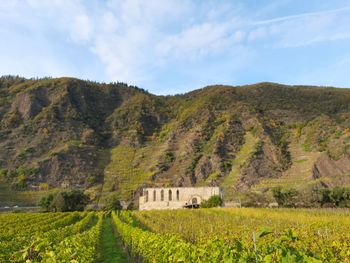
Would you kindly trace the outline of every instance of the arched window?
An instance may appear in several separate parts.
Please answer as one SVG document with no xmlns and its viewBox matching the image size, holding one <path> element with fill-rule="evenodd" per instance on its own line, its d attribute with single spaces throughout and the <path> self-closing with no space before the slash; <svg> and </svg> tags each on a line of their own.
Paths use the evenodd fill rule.
<svg viewBox="0 0 350 263">
<path fill-rule="evenodd" d="M 192 204 L 197 204 L 197 202 L 198 202 L 196 197 L 195 197 L 193 198 L 192 199 Z"/>
<path fill-rule="evenodd" d="M 156 201 L 156 190 L 154 190 L 153 193 L 153 201 Z"/>
<path fill-rule="evenodd" d="M 169 190 L 169 201 L 172 201 L 172 192 L 173 191 Z"/>
<path fill-rule="evenodd" d="M 148 191 L 145 191 L 145 200 L 146 198 L 145 202 L 148 202 Z"/>
<path fill-rule="evenodd" d="M 164 201 L 164 190 L 161 190 L 161 201 Z"/>
<path fill-rule="evenodd" d="M 179 200 L 179 190 L 177 190 L 176 193 L 176 198 L 178 202 Z"/>
</svg>

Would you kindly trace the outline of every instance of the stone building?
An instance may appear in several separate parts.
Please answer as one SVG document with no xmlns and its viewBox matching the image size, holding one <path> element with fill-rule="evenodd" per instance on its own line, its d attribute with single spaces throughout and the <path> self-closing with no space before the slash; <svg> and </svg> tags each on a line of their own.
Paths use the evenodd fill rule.
<svg viewBox="0 0 350 263">
<path fill-rule="evenodd" d="M 199 206 L 203 200 L 208 200 L 211 196 L 215 195 L 219 195 L 221 198 L 223 193 L 219 187 L 173 187 L 169 188 L 163 187 L 165 188 L 144 188 L 142 195 L 139 199 L 139 210 L 165 209 L 176 209 L 190 207 L 199 207 Z"/>
</svg>

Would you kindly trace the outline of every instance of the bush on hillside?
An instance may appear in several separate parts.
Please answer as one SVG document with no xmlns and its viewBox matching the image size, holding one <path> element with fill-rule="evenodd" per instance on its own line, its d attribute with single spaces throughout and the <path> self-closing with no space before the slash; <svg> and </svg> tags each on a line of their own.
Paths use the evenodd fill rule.
<svg viewBox="0 0 350 263">
<path fill-rule="evenodd" d="M 138 206 L 135 202 L 131 202 L 127 207 L 127 210 L 138 210 Z"/>
<path fill-rule="evenodd" d="M 318 191 L 319 195 L 319 201 L 322 207 L 328 206 L 332 203 L 335 207 L 339 207 L 343 208 L 345 207 L 349 208 L 350 206 L 350 189 L 348 188 L 340 187 L 336 187 L 332 189 L 321 189 Z"/>
<path fill-rule="evenodd" d="M 43 208 L 45 212 L 46 211 L 50 211 L 51 207 L 51 204 L 54 198 L 54 195 L 51 193 L 46 196 L 42 197 L 39 203 L 39 206 Z"/>
<path fill-rule="evenodd" d="M 241 206 L 244 207 L 268 207 L 272 200 L 268 200 L 270 199 L 264 193 L 256 192 L 247 192 L 243 194 L 242 193 L 240 200 Z"/>
<path fill-rule="evenodd" d="M 83 211 L 86 206 L 90 200 L 88 196 L 81 191 L 77 190 L 71 190 L 69 191 L 65 191 L 54 194 L 51 193 L 40 200 L 39 205 L 46 211 L 60 212 L 79 211 Z"/>
<path fill-rule="evenodd" d="M 121 210 L 122 208 L 120 201 L 118 200 L 116 195 L 114 194 L 110 196 L 109 196 L 107 200 L 106 201 L 105 205 L 104 210 L 110 211 L 111 210 Z"/>
<path fill-rule="evenodd" d="M 272 192 L 273 196 L 280 207 L 296 207 L 296 205 L 298 197 L 298 191 L 292 188 L 293 189 L 283 189 L 280 187 L 276 187 L 272 189 Z"/>
<path fill-rule="evenodd" d="M 220 196 L 216 195 L 212 196 L 207 200 L 204 200 L 201 204 L 202 209 L 203 208 L 207 208 L 218 207 L 222 205 L 222 200 Z"/>
</svg>

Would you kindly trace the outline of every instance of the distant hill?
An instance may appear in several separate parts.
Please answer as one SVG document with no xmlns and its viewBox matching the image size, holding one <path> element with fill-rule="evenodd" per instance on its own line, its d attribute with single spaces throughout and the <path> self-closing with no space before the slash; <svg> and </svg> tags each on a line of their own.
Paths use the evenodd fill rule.
<svg viewBox="0 0 350 263">
<path fill-rule="evenodd" d="M 170 96 L 155 96 L 139 88 L 120 83 L 104 84 L 70 78 L 28 80 L 23 78 L 7 76 L 0 78 L 0 204 L 34 204 L 42 194 L 62 188 L 81 188 L 89 192 L 96 202 L 111 194 L 117 194 L 121 200 L 135 200 L 142 186 L 223 186 L 226 200 L 235 200 L 237 196 L 248 193 L 268 193 L 273 186 L 292 187 L 304 191 L 322 187 L 350 186 L 350 90 L 344 89 L 303 86 L 289 86 L 272 83 L 262 83 L 238 87 L 224 86 L 211 86 L 182 95 Z"/>
</svg>

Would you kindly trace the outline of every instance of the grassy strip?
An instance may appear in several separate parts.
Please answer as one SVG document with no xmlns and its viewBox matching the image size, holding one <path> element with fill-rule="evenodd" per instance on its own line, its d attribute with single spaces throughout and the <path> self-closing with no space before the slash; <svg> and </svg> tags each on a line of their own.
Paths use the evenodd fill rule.
<svg viewBox="0 0 350 263">
<path fill-rule="evenodd" d="M 110 216 L 108 216 L 104 218 L 104 220 L 102 226 L 100 240 L 100 248 L 98 262 L 105 263 L 119 262 L 120 263 L 126 262 L 130 262 L 127 256 L 122 249 L 120 241 L 115 237 L 112 225 Z"/>
</svg>

